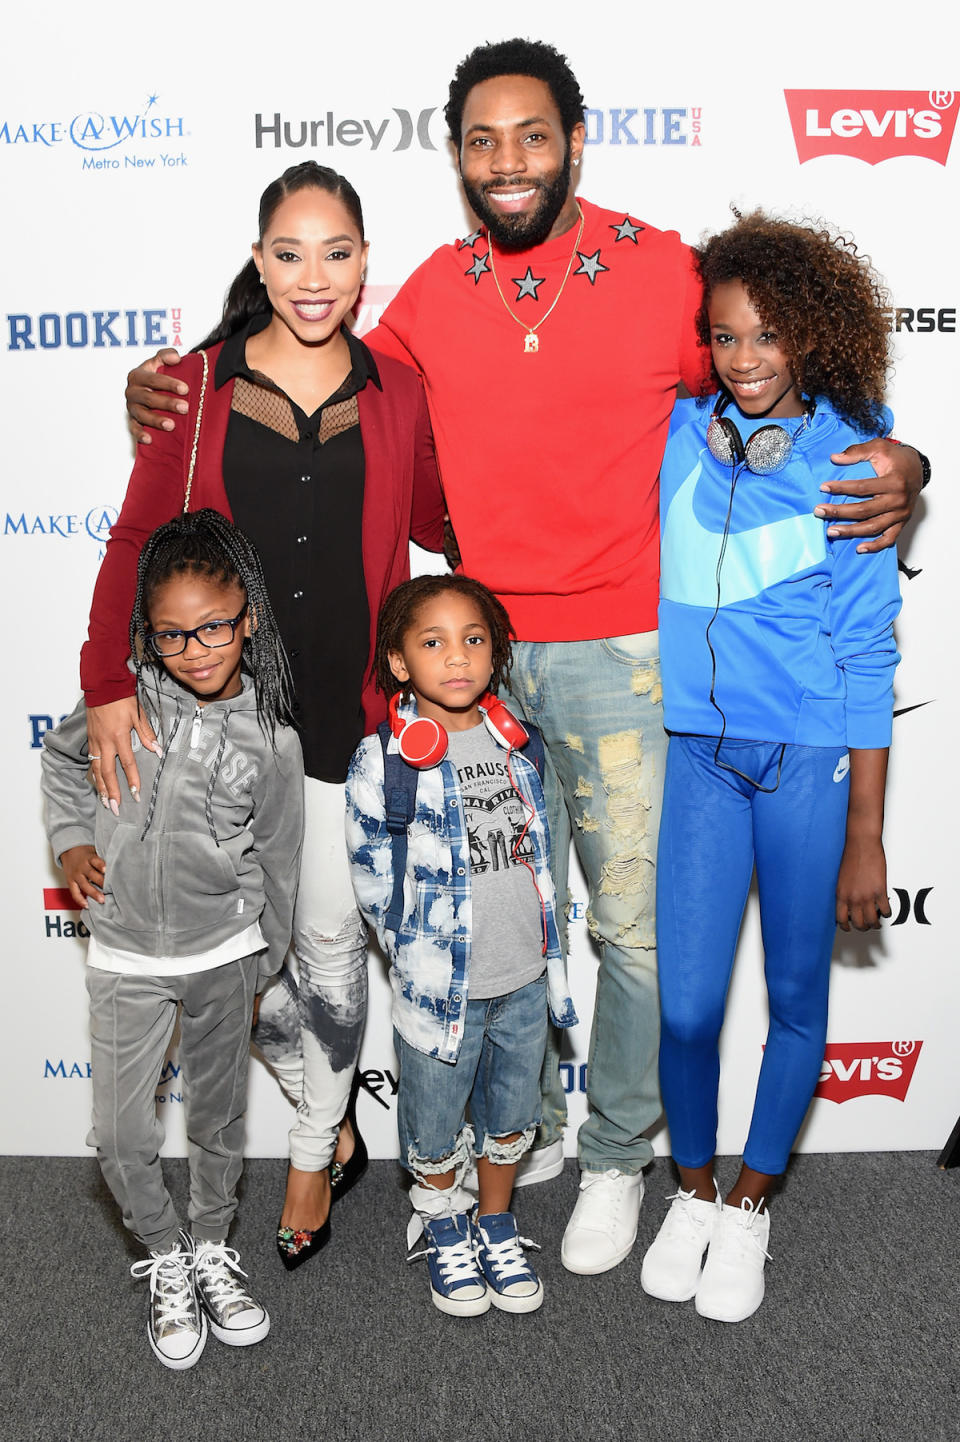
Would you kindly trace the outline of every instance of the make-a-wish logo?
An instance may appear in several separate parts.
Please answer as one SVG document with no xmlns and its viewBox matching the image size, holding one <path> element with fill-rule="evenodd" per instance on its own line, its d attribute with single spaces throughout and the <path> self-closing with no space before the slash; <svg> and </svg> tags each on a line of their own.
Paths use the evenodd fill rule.
<svg viewBox="0 0 960 1442">
<path fill-rule="evenodd" d="M 19 117 L 0 121 L 0 145 L 11 147 L 27 146 L 41 149 L 52 149 L 62 146 L 72 147 L 84 153 L 83 170 L 185 168 L 187 157 L 177 146 L 189 135 L 183 115 L 161 114 L 158 93 L 151 93 L 136 111 L 84 110 L 67 119 L 24 120 Z M 140 144 L 148 145 L 153 153 L 143 156 L 133 153 L 114 156 L 117 151 L 135 152 Z"/>
<path fill-rule="evenodd" d="M 589 108 L 585 109 L 586 145 L 641 146 L 685 146 L 698 147 L 702 145 L 702 123 L 703 111 L 701 105 L 666 107 L 623 106 L 604 108 Z"/>
<path fill-rule="evenodd" d="M 69 539 L 80 535 L 96 543 L 99 556 L 103 555 L 111 528 L 118 516 L 117 508 L 107 505 L 98 505 L 84 513 L 8 512 L 3 513 L 2 533 L 4 537 Z"/>
</svg>

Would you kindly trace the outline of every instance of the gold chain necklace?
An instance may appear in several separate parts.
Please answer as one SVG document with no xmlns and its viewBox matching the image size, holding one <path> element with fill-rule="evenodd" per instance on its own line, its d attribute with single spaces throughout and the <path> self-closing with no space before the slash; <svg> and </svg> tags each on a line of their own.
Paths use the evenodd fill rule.
<svg viewBox="0 0 960 1442">
<path fill-rule="evenodd" d="M 537 353 L 539 349 L 539 338 L 536 333 L 553 311 L 560 299 L 570 275 L 573 263 L 578 251 L 584 228 L 584 217 L 581 207 L 577 205 L 579 224 L 574 246 L 568 262 L 564 276 L 554 300 L 546 311 L 534 325 L 529 325 L 515 313 L 505 298 L 496 272 L 492 238 L 488 233 L 488 248 L 491 270 L 498 294 L 507 312 L 526 332 L 524 339 L 524 353 Z"/>
</svg>

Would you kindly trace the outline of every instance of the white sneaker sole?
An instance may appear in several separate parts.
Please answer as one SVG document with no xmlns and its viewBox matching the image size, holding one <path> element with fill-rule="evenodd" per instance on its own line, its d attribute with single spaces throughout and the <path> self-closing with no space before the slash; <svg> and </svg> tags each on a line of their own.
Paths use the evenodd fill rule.
<svg viewBox="0 0 960 1442">
<path fill-rule="evenodd" d="M 147 1328 L 148 1340 L 153 1353 L 161 1364 L 170 1369 L 177 1370 L 186 1370 L 195 1365 L 203 1352 L 207 1338 L 207 1318 L 201 1308 L 200 1313 L 201 1329 L 196 1344 L 190 1353 L 182 1357 L 169 1356 L 160 1349 L 152 1334 L 148 1319 Z"/>
<path fill-rule="evenodd" d="M 270 1328 L 270 1317 L 266 1313 L 262 1321 L 252 1326 L 240 1330 L 221 1327 L 209 1319 L 210 1330 L 217 1340 L 227 1345 L 238 1347 L 252 1345 L 261 1341 L 268 1335 Z"/>
<path fill-rule="evenodd" d="M 434 1305 L 447 1315 L 464 1317 L 482 1315 L 490 1309 L 491 1299 L 489 1291 L 485 1291 L 482 1296 L 468 1300 L 461 1300 L 447 1297 L 437 1292 L 431 1286 L 431 1294 Z"/>
<path fill-rule="evenodd" d="M 518 1314 L 534 1312 L 541 1307 L 544 1297 L 543 1283 L 539 1283 L 537 1291 L 527 1296 L 519 1296 L 501 1295 L 491 1288 L 490 1293 L 492 1305 L 496 1308 L 503 1311 Z"/>
</svg>

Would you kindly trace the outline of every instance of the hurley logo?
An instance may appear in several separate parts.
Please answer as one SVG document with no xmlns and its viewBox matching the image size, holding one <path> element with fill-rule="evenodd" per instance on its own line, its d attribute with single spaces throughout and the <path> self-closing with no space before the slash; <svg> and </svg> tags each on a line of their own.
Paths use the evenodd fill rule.
<svg viewBox="0 0 960 1442">
<path fill-rule="evenodd" d="M 788 90 L 784 92 L 800 163 L 825 155 L 848 155 L 873 165 L 895 156 L 924 156 L 946 166 L 957 116 L 956 93 L 950 90 L 914 91 L 854 90 Z"/>
</svg>

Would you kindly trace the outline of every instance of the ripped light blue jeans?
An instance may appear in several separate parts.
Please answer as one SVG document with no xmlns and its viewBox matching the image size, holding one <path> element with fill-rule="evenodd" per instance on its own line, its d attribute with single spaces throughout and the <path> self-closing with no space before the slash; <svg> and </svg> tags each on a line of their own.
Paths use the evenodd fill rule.
<svg viewBox="0 0 960 1442">
<path fill-rule="evenodd" d="M 568 890 L 568 861 L 571 836 L 588 885 L 587 925 L 600 953 L 587 1076 L 588 1116 L 578 1134 L 580 1168 L 597 1172 L 611 1168 L 635 1175 L 653 1158 L 652 1144 L 644 1134 L 661 1113 L 657 1071 L 659 1028 L 655 941 L 655 863 L 667 739 L 663 727 L 657 631 L 593 641 L 514 644 L 511 692 L 519 713 L 541 729 L 547 753 L 545 789 L 552 844 L 553 872 L 562 915 Z M 566 1119 L 566 1103 L 559 1076 L 559 1035 L 551 1027 L 543 1078 L 543 1120 L 537 1146 L 547 1145 L 560 1138 Z"/>
</svg>

